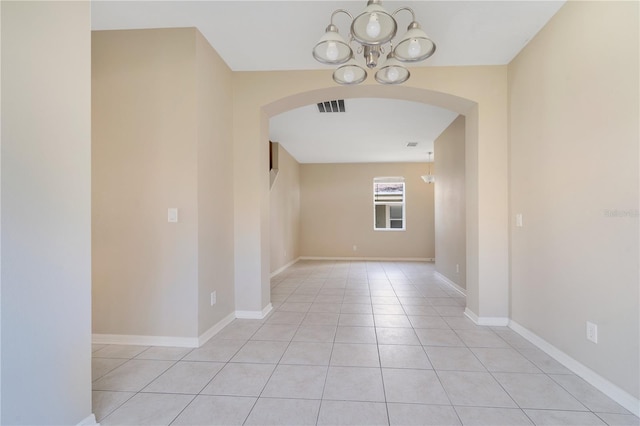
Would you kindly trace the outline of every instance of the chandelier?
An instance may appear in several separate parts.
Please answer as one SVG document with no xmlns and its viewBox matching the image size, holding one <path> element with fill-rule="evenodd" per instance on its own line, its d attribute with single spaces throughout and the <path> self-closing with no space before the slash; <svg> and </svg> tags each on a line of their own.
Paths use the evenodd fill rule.
<svg viewBox="0 0 640 426">
<path fill-rule="evenodd" d="M 429 163 L 429 167 L 427 175 L 422 175 L 421 177 L 425 183 L 433 184 L 435 181 L 435 177 L 431 172 L 431 156 L 432 152 L 429 152 L 428 163 Z"/>
<path fill-rule="evenodd" d="M 399 8 L 390 15 L 381 5 L 381 0 L 369 0 L 363 12 L 354 18 L 349 12 L 343 9 L 336 10 L 332 13 L 330 22 L 320 40 L 313 49 L 313 57 L 322 64 L 338 65 L 333 74 L 334 81 L 340 84 L 347 85 L 359 84 L 367 78 L 367 72 L 355 59 L 354 50 L 350 47 L 353 42 L 357 43 L 356 54 L 363 55 L 366 66 L 371 69 L 377 68 L 380 56 L 388 53 L 375 74 L 376 82 L 383 84 L 401 84 L 409 79 L 411 73 L 402 63 L 414 63 L 422 61 L 432 56 L 436 48 L 435 44 L 427 35 L 416 20 L 414 11 L 408 7 Z M 413 16 L 406 32 L 394 47 L 392 40 L 396 35 L 398 25 L 394 17 L 401 11 L 408 11 Z M 351 20 L 349 43 L 340 35 L 333 18 L 340 13 L 348 15 Z"/>
</svg>

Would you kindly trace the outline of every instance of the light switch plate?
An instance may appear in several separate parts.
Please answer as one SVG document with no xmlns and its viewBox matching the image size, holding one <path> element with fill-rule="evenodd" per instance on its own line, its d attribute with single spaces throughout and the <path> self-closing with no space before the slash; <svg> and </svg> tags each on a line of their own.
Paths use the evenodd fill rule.
<svg viewBox="0 0 640 426">
<path fill-rule="evenodd" d="M 168 222 L 173 223 L 179 222 L 178 221 L 178 209 L 176 208 L 169 208 L 168 211 Z"/>
</svg>

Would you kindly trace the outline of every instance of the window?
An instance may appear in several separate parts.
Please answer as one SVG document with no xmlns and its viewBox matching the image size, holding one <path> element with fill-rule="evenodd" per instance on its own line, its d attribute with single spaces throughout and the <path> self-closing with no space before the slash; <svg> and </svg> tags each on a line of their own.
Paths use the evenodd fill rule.
<svg viewBox="0 0 640 426">
<path fill-rule="evenodd" d="M 400 177 L 380 177 L 374 179 L 373 187 L 374 211 L 374 230 L 405 230 L 406 226 L 405 213 L 405 185 L 404 178 Z"/>
</svg>

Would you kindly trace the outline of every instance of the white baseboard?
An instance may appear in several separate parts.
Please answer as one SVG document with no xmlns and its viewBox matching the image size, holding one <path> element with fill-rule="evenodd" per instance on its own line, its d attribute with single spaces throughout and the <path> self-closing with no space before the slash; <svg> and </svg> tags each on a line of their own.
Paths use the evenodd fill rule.
<svg viewBox="0 0 640 426">
<path fill-rule="evenodd" d="M 235 314 L 236 318 L 241 319 L 262 319 L 266 317 L 270 313 L 273 308 L 272 304 L 270 303 L 261 311 L 236 311 Z"/>
<path fill-rule="evenodd" d="M 226 326 L 233 321 L 236 317 L 235 312 L 233 312 L 227 316 L 214 325 L 198 337 L 198 347 L 202 346 L 205 343 L 209 340 Z"/>
<path fill-rule="evenodd" d="M 99 423 L 97 423 L 96 419 L 94 414 L 91 414 L 80 422 L 79 422 L 77 426 L 95 426 L 95 425 L 99 426 Z"/>
<path fill-rule="evenodd" d="M 509 318 L 505 317 L 479 317 L 467 307 L 464 312 L 465 316 L 472 320 L 475 324 L 483 326 L 509 326 Z"/>
<path fill-rule="evenodd" d="M 435 272 L 435 274 L 438 278 L 442 280 L 456 291 L 462 295 L 466 297 L 466 290 L 444 275 L 438 272 Z"/>
<path fill-rule="evenodd" d="M 285 270 L 296 263 L 302 258 L 299 257 L 291 261 L 285 265 L 272 272 L 271 271 L 270 278 L 272 278 Z"/>
<path fill-rule="evenodd" d="M 132 335 L 100 334 L 92 334 L 92 343 L 97 344 L 109 344 L 130 345 L 153 346 L 179 347 L 198 348 L 198 337 L 192 337 L 158 336 Z"/>
<path fill-rule="evenodd" d="M 232 312 L 197 338 L 168 336 L 123 335 L 107 334 L 92 334 L 92 344 L 109 344 L 130 345 L 153 346 L 176 347 L 198 348 L 221 330 L 232 321 L 236 318 L 235 312 Z"/>
<path fill-rule="evenodd" d="M 509 327 L 520 335 L 579 376 L 613 400 L 637 416 L 640 416 L 640 399 L 636 398 L 624 390 L 620 388 L 551 344 L 526 328 L 512 320 L 509 323 Z"/>
<path fill-rule="evenodd" d="M 384 257 L 333 257 L 311 256 L 302 256 L 297 259 L 302 260 L 314 260 L 337 261 L 390 261 L 419 262 L 425 262 L 434 261 L 434 258 L 406 258 Z"/>
</svg>

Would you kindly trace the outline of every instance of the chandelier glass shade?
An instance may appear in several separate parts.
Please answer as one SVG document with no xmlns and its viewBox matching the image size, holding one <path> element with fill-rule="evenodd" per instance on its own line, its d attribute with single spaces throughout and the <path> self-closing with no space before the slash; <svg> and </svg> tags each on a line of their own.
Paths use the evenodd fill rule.
<svg viewBox="0 0 640 426">
<path fill-rule="evenodd" d="M 325 33 L 313 49 L 312 53 L 314 58 L 321 63 L 331 65 L 344 65 L 335 70 L 333 77 L 337 83 L 346 85 L 359 84 L 367 78 L 367 71 L 356 62 L 356 54 L 362 55 L 366 66 L 371 69 L 378 67 L 380 56 L 386 57 L 375 74 L 376 81 L 382 84 L 400 84 L 408 80 L 410 74 L 403 63 L 414 63 L 422 61 L 432 56 L 436 48 L 435 44 L 427 35 L 416 20 L 414 11 L 408 7 L 401 8 L 390 14 L 384 10 L 380 0 L 369 0 L 363 12 L 354 18 L 349 12 L 343 9 L 335 10 L 331 16 L 331 22 L 326 28 Z M 394 49 L 392 40 L 396 36 L 398 25 L 395 16 L 402 11 L 411 12 L 412 20 L 405 34 L 400 38 Z M 351 20 L 349 39 L 348 42 L 340 35 L 334 21 L 335 16 L 341 13 L 346 14 Z M 355 52 L 351 45 L 355 45 Z"/>
</svg>

